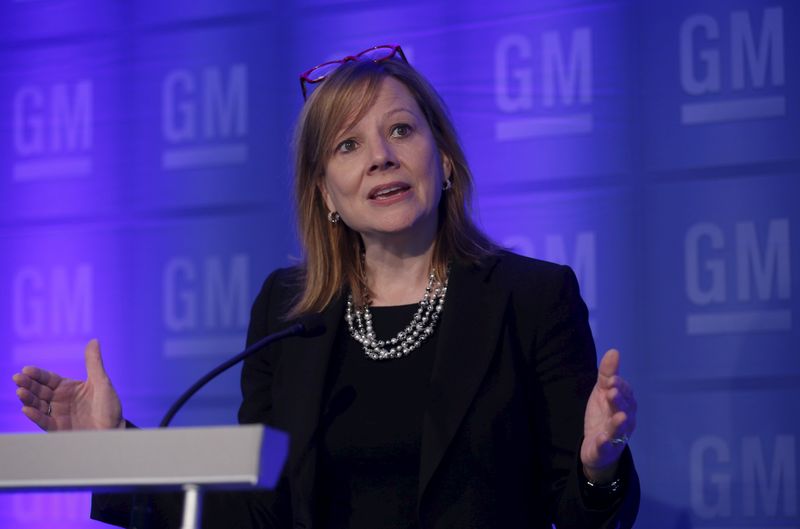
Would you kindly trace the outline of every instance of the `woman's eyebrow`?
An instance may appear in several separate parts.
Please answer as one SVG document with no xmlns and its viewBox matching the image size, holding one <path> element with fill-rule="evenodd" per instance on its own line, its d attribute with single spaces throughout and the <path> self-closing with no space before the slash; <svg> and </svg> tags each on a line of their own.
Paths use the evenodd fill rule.
<svg viewBox="0 0 800 529">
<path fill-rule="evenodd" d="M 402 112 L 406 112 L 410 114 L 415 115 L 413 111 L 407 108 L 403 107 L 399 107 L 394 109 L 390 110 L 384 114 L 384 117 L 388 117 L 394 114 Z"/>
<path fill-rule="evenodd" d="M 395 114 L 405 112 L 410 114 L 416 117 L 416 115 L 413 111 L 408 108 L 404 107 L 398 107 L 388 111 L 383 115 L 384 119 L 388 118 Z M 354 123 L 349 126 L 343 129 L 335 135 L 335 138 L 340 138 L 351 134 L 356 127 L 358 123 Z"/>
</svg>

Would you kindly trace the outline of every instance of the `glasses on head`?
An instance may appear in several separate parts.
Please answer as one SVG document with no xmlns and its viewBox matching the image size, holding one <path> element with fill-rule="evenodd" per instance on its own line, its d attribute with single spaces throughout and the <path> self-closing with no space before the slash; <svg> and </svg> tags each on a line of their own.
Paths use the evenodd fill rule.
<svg viewBox="0 0 800 529">
<path fill-rule="evenodd" d="M 390 60 L 398 54 L 404 62 L 409 63 L 404 53 L 399 45 L 386 44 L 372 47 L 365 50 L 355 55 L 347 56 L 339 60 L 331 61 L 320 64 L 300 74 L 300 82 L 304 100 L 307 100 L 307 84 L 316 84 L 323 81 L 341 65 L 351 61 L 367 60 L 378 63 Z"/>
</svg>

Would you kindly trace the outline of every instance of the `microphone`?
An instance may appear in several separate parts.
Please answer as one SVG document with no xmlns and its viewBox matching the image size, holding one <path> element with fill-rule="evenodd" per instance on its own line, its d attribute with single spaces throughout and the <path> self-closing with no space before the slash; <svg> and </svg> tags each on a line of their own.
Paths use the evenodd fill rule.
<svg viewBox="0 0 800 529">
<path fill-rule="evenodd" d="M 251 345 L 240 353 L 224 362 L 206 374 L 182 394 L 169 409 L 161 421 L 159 427 L 167 427 L 178 411 L 193 395 L 211 380 L 231 367 L 271 343 L 293 336 L 311 337 L 318 336 L 324 333 L 326 328 L 321 315 L 316 313 L 301 317 L 295 323 L 283 330 L 266 336 Z"/>
</svg>

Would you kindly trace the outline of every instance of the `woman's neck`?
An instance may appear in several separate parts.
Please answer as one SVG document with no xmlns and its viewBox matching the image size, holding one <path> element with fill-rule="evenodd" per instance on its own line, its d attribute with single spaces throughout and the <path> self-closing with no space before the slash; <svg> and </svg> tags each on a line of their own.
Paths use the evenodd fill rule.
<svg viewBox="0 0 800 529">
<path fill-rule="evenodd" d="M 365 260 L 367 281 L 371 294 L 371 301 L 373 306 L 386 306 L 410 304 L 419 302 L 423 296 L 429 280 L 434 245 L 432 240 L 426 247 L 418 248 L 414 251 L 407 251 L 397 248 L 392 248 L 381 245 L 373 245 L 365 244 Z"/>
</svg>

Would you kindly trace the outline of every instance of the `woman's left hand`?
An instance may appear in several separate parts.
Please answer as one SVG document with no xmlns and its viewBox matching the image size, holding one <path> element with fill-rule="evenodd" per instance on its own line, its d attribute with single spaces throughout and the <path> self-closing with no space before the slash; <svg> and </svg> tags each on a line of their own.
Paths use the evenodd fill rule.
<svg viewBox="0 0 800 529">
<path fill-rule="evenodd" d="M 635 428 L 637 404 L 630 386 L 619 374 L 619 352 L 611 348 L 603 357 L 600 363 L 597 381 L 587 403 L 584 422 L 584 438 L 581 449 L 581 457 L 584 473 L 589 480 L 596 483 L 606 483 L 612 481 L 615 477 L 618 461 Z"/>
</svg>

